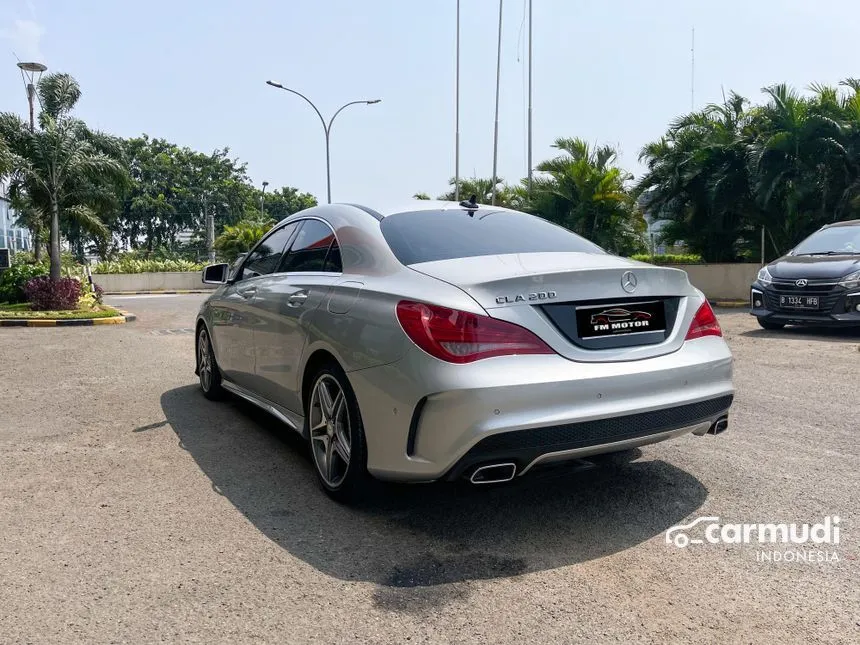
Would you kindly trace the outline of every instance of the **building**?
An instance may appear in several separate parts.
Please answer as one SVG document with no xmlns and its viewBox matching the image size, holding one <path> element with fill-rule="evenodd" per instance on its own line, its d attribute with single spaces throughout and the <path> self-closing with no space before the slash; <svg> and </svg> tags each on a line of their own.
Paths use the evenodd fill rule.
<svg viewBox="0 0 860 645">
<path fill-rule="evenodd" d="M 16 215 L 6 195 L 6 183 L 0 180 L 0 248 L 9 248 L 15 251 L 22 250 L 27 251 L 31 250 L 31 240 L 30 233 L 27 229 L 18 227 L 16 223 Z"/>
</svg>

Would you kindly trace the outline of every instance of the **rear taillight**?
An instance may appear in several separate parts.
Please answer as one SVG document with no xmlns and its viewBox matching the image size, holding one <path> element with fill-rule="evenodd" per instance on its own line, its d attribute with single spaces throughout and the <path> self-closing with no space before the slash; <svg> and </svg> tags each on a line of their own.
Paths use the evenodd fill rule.
<svg viewBox="0 0 860 645">
<path fill-rule="evenodd" d="M 691 323 L 689 330 L 686 336 L 685 340 L 691 340 L 708 336 L 722 336 L 721 328 L 713 311 L 707 299 L 699 308 Z"/>
<path fill-rule="evenodd" d="M 404 331 L 413 342 L 429 354 L 441 360 L 453 363 L 467 363 L 495 356 L 533 354 L 553 354 L 553 350 L 531 332 L 515 324 L 472 313 L 429 304 L 410 301 L 400 301 L 396 309 L 397 317 Z"/>
</svg>

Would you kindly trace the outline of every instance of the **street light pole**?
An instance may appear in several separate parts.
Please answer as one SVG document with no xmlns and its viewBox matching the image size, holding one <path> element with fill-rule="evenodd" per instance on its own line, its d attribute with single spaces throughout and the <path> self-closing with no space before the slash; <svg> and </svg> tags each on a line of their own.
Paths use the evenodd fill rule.
<svg viewBox="0 0 860 645">
<path fill-rule="evenodd" d="M 271 86 L 294 94 L 304 99 L 314 110 L 318 116 L 323 126 L 325 135 L 326 157 L 327 202 L 331 203 L 330 151 L 330 136 L 333 123 L 338 114 L 346 108 L 352 105 L 361 104 L 372 105 L 381 102 L 381 99 L 365 100 L 357 100 L 349 102 L 340 107 L 333 115 L 330 120 L 326 122 L 320 111 L 312 101 L 304 95 L 297 91 L 286 87 L 279 83 L 269 80 L 265 82 Z"/>
<path fill-rule="evenodd" d="M 34 115 L 35 111 L 36 87 L 43 72 L 47 70 L 47 66 L 41 63 L 35 62 L 22 62 L 18 61 L 17 66 L 20 70 L 27 94 L 29 110 L 29 124 L 31 133 L 35 131 L 35 119 Z M 34 254 L 37 260 L 41 257 L 41 248 L 40 241 L 38 238 L 30 242 L 35 242 L 34 249 Z M 3 227 L 3 244 L 0 246 L 5 247 L 7 243 L 7 228 L 4 216 Z M 13 246 L 17 249 L 17 239 L 13 234 Z"/>
<path fill-rule="evenodd" d="M 262 182 L 261 205 L 261 215 L 264 220 L 265 218 L 265 214 L 264 201 L 265 193 L 266 189 L 269 184 L 268 180 Z"/>
<path fill-rule="evenodd" d="M 17 65 L 21 72 L 27 93 L 29 108 L 29 121 L 31 133 L 35 130 L 34 107 L 36 96 L 36 85 L 41 75 L 47 68 L 44 64 L 35 62 L 19 62 Z"/>
</svg>

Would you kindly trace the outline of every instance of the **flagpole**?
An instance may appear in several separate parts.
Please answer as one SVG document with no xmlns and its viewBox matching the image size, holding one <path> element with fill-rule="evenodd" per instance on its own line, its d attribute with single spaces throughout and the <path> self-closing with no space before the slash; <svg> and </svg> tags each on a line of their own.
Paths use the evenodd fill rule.
<svg viewBox="0 0 860 645">
<path fill-rule="evenodd" d="M 531 194 L 532 186 L 532 172 L 533 168 L 532 157 L 532 0 L 528 0 L 528 22 L 529 26 L 528 39 L 528 141 L 527 157 L 528 173 L 528 190 Z"/>
<path fill-rule="evenodd" d="M 498 148 L 498 126 L 500 79 L 501 49 L 502 27 L 502 18 L 503 0 L 499 0 L 499 16 L 498 35 L 497 58 L 495 104 L 494 138 L 493 157 L 492 189 L 491 204 L 495 206 L 497 187 L 497 170 Z"/>
<path fill-rule="evenodd" d="M 460 0 L 456 0 L 456 71 L 455 75 L 456 79 L 455 84 L 455 201 L 459 201 L 459 169 L 460 135 L 459 121 L 460 113 Z"/>
</svg>

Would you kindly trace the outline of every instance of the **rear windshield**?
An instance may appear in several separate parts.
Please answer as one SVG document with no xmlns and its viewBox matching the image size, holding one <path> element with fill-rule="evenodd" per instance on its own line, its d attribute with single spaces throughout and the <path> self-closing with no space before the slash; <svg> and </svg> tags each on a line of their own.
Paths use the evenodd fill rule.
<svg viewBox="0 0 860 645">
<path fill-rule="evenodd" d="M 565 229 L 534 216 L 516 212 L 500 211 L 470 215 L 462 209 L 402 213 L 386 217 L 381 221 L 381 230 L 388 244 L 399 261 L 406 265 L 442 260 L 490 255 L 542 252 L 566 252 L 605 253 L 600 247 Z"/>
</svg>

